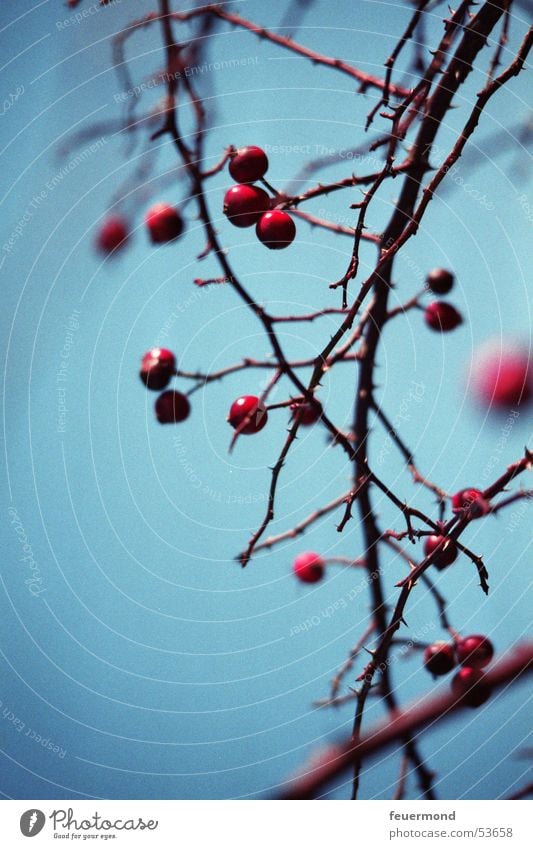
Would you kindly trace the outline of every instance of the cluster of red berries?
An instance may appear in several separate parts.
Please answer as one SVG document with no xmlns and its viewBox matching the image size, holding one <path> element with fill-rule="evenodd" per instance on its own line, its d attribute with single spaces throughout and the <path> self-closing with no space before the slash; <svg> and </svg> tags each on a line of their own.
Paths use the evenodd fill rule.
<svg viewBox="0 0 533 849">
<path fill-rule="evenodd" d="M 438 300 L 431 303 L 426 307 L 424 315 L 426 323 L 431 329 L 440 332 L 448 332 L 453 330 L 460 325 L 463 321 L 461 314 L 457 311 L 455 307 L 445 301 Z M 429 273 L 426 279 L 427 288 L 435 294 L 444 295 L 450 292 L 454 284 L 454 276 L 450 271 L 440 268 L 436 268 Z"/>
<path fill-rule="evenodd" d="M 155 403 L 156 418 L 161 424 L 179 423 L 188 418 L 190 411 L 190 404 L 186 395 L 177 391 L 165 389 L 176 372 L 176 356 L 170 349 L 155 347 L 146 352 L 142 358 L 139 376 L 148 389 L 156 391 L 165 390 L 158 397 Z M 259 397 L 252 395 L 245 395 L 236 399 L 231 406 L 227 420 L 234 429 L 238 430 L 239 434 L 257 434 L 268 422 L 268 411 Z M 296 402 L 290 406 L 293 416 L 298 418 L 301 424 L 307 426 L 314 424 L 321 417 L 322 405 L 302 402 Z"/>
<path fill-rule="evenodd" d="M 457 515 L 473 519 L 480 518 L 490 512 L 490 505 L 481 491 L 475 488 L 466 488 L 454 494 L 452 498 L 452 512 Z M 454 540 L 442 533 L 435 533 L 426 537 L 424 545 L 424 553 L 426 557 L 434 555 L 433 564 L 438 570 L 442 570 L 451 565 L 457 559 L 458 549 Z"/>
<path fill-rule="evenodd" d="M 227 420 L 232 427 L 241 433 L 248 435 L 258 433 L 267 424 L 268 418 L 267 409 L 259 397 L 252 395 L 247 395 L 237 398 L 231 406 Z M 315 406 L 308 402 L 299 401 L 290 405 L 292 415 L 302 426 L 310 426 L 320 419 L 322 412 L 322 408 L 318 401 Z"/>
<path fill-rule="evenodd" d="M 515 343 L 506 343 L 503 347 L 500 338 L 484 347 L 476 356 L 472 372 L 474 391 L 484 408 L 507 411 L 512 408 L 533 403 L 533 361 L 530 350 L 526 346 Z M 433 330 L 440 332 L 450 332 L 463 323 L 463 318 L 454 306 L 442 300 L 436 300 L 427 306 L 424 313 L 426 324 Z M 437 268 L 430 272 L 426 279 L 426 288 L 437 295 L 447 295 L 454 285 L 454 275 L 446 269 Z"/>
<path fill-rule="evenodd" d="M 238 227 L 245 228 L 255 225 L 257 238 L 270 249 L 282 249 L 288 247 L 295 238 L 296 228 L 293 220 L 287 212 L 277 209 L 270 209 L 271 199 L 267 192 L 253 183 L 262 180 L 268 168 L 268 159 L 264 151 L 256 146 L 247 146 L 237 150 L 230 158 L 229 170 L 230 174 L 237 184 L 229 189 L 224 196 L 224 213 L 232 224 Z"/>
<path fill-rule="evenodd" d="M 452 690 L 455 696 L 469 706 L 477 707 L 484 703 L 491 695 L 490 689 L 483 681 L 483 668 L 490 663 L 494 654 L 494 648 L 490 640 L 482 635 L 471 635 L 459 639 L 455 644 L 436 642 L 425 649 L 424 656 L 424 666 L 433 676 L 442 676 L 447 674 L 459 664 L 460 668 L 452 680 Z M 323 579 L 326 564 L 324 558 L 318 553 L 309 551 L 300 553 L 293 561 L 293 573 L 301 583 L 313 584 Z"/>
<path fill-rule="evenodd" d="M 141 361 L 140 377 L 145 386 L 150 390 L 159 391 L 166 388 L 176 371 L 176 358 L 173 352 L 168 349 L 156 347 L 146 352 Z M 162 424 L 179 423 L 187 419 L 190 413 L 190 402 L 185 394 L 172 390 L 166 390 L 159 395 L 155 403 L 155 412 L 157 420 Z"/>
<path fill-rule="evenodd" d="M 164 244 L 175 240 L 180 237 L 184 229 L 183 220 L 178 210 L 169 204 L 162 202 L 158 202 L 151 206 L 145 214 L 145 225 L 152 244 Z M 126 218 L 119 214 L 113 214 L 106 218 L 97 234 L 96 245 L 100 252 L 107 255 L 123 248 L 127 243 L 130 237 L 129 226 Z"/>
<path fill-rule="evenodd" d="M 485 407 L 507 411 L 511 408 L 533 403 L 533 364 L 530 351 L 524 346 L 513 344 L 502 347 L 501 340 L 496 340 L 493 344 L 476 355 L 473 371 L 474 392 Z M 451 332 L 463 323 L 463 319 L 459 311 L 451 304 L 442 300 L 435 300 L 425 308 L 424 315 L 427 326 L 438 332 Z M 433 293 L 440 296 L 449 294 L 454 284 L 454 276 L 448 269 L 436 268 L 427 275 L 426 288 Z"/>
<path fill-rule="evenodd" d="M 434 676 L 442 676 L 447 674 L 459 664 L 461 668 L 457 672 L 452 680 L 452 691 L 456 697 L 471 707 L 477 707 L 484 703 L 490 696 L 491 692 L 489 687 L 483 681 L 483 668 L 490 663 L 494 654 L 494 648 L 490 640 L 482 635 L 472 635 L 458 639 L 455 644 L 437 642 L 427 647 L 424 653 L 424 667 Z"/>
</svg>

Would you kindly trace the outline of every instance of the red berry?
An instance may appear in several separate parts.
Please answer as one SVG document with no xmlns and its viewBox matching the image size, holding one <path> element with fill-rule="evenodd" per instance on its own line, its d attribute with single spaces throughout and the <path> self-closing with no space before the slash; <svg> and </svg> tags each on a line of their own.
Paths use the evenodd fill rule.
<svg viewBox="0 0 533 849">
<path fill-rule="evenodd" d="M 226 193 L 224 197 L 224 213 L 234 226 L 243 227 L 249 227 L 255 225 L 269 207 L 270 201 L 269 195 L 262 189 L 252 185 L 242 184 L 230 188 Z"/>
<path fill-rule="evenodd" d="M 298 419 L 299 423 L 304 426 L 309 426 L 314 424 L 321 418 L 322 412 L 322 408 L 320 404 L 314 405 L 308 402 L 294 402 L 290 407 L 294 419 Z"/>
<path fill-rule="evenodd" d="M 475 390 L 483 405 L 495 408 L 506 409 L 533 401 L 533 365 L 527 351 L 518 348 L 502 350 L 499 345 L 480 355 L 473 372 Z"/>
<path fill-rule="evenodd" d="M 265 174 L 268 168 L 268 159 L 264 151 L 260 148 L 256 146 L 247 146 L 238 149 L 231 159 L 229 166 L 229 171 L 232 178 L 237 182 L 242 184 L 247 183 L 252 183 L 262 178 Z"/>
<path fill-rule="evenodd" d="M 162 424 L 172 424 L 179 423 L 188 418 L 190 411 L 190 405 L 187 397 L 182 393 L 171 390 L 167 390 L 158 397 L 155 403 L 155 411 L 158 421 Z"/>
<path fill-rule="evenodd" d="M 168 349 L 156 347 L 145 353 L 142 359 L 141 364 L 140 377 L 147 388 L 154 390 L 160 390 L 165 388 L 169 382 L 175 371 L 176 365 L 176 360 L 174 354 Z"/>
<path fill-rule="evenodd" d="M 178 211 L 168 204 L 160 202 L 153 205 L 147 212 L 145 216 L 145 221 L 152 243 L 156 244 L 168 242 L 178 238 L 181 234 L 183 230 L 183 221 Z"/>
<path fill-rule="evenodd" d="M 429 289 L 436 294 L 441 295 L 449 294 L 454 284 L 454 275 L 448 270 L 441 268 L 436 268 L 429 272 L 426 279 L 426 282 Z"/>
<path fill-rule="evenodd" d="M 288 247 L 294 239 L 296 234 L 296 228 L 293 220 L 286 212 L 279 210 L 272 210 L 262 215 L 256 226 L 256 233 L 261 242 L 271 249 L 282 249 Z"/>
<path fill-rule="evenodd" d="M 451 671 L 456 665 L 454 645 L 441 642 L 437 642 L 425 648 L 424 655 L 424 665 L 427 670 L 435 676 L 439 676 L 444 675 Z"/>
<path fill-rule="evenodd" d="M 305 583 L 314 583 L 320 581 L 323 577 L 325 566 L 324 560 L 320 555 L 313 552 L 303 552 L 296 557 L 293 563 L 293 572 L 299 580 Z"/>
<path fill-rule="evenodd" d="M 479 518 L 484 515 L 489 511 L 489 505 L 480 490 L 473 488 L 467 488 L 456 493 L 452 498 L 452 511 L 456 514 L 464 513 L 471 518 Z"/>
<path fill-rule="evenodd" d="M 96 245 L 99 251 L 105 254 L 110 253 L 120 248 L 124 247 L 129 236 L 127 224 L 124 218 L 119 215 L 110 215 L 103 223 L 96 237 Z"/>
<path fill-rule="evenodd" d="M 461 315 L 452 305 L 442 301 L 435 301 L 428 305 L 424 314 L 426 323 L 431 329 L 442 332 L 448 332 L 453 330 L 461 324 L 463 320 Z"/>
<path fill-rule="evenodd" d="M 473 708 L 478 707 L 488 700 L 491 694 L 491 688 L 484 681 L 484 676 L 481 670 L 470 667 L 461 667 L 451 681 L 451 685 L 454 696 L 465 704 Z"/>
<path fill-rule="evenodd" d="M 494 654 L 494 649 L 493 645 L 489 639 L 482 635 L 470 635 L 459 640 L 456 647 L 458 660 L 461 665 L 476 668 L 484 667 L 491 661 Z"/>
<path fill-rule="evenodd" d="M 264 405 L 257 396 L 247 395 L 237 399 L 231 406 L 228 418 L 229 423 L 233 428 L 238 429 L 240 434 L 254 434 L 260 431 L 266 424 L 268 419 L 268 415 Z M 245 421 L 247 423 L 242 427 L 240 427 Z"/>
<path fill-rule="evenodd" d="M 456 559 L 458 555 L 458 550 L 454 541 L 446 536 L 435 534 L 427 537 L 425 541 L 424 548 L 425 556 L 427 557 L 438 549 L 438 553 L 435 556 L 433 564 L 437 569 L 441 570 L 452 564 Z"/>
</svg>

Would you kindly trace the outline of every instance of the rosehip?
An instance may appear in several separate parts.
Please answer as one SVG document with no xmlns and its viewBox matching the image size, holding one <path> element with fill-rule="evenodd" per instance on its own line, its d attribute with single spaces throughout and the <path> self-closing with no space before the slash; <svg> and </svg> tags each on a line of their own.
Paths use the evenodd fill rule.
<svg viewBox="0 0 533 849">
<path fill-rule="evenodd" d="M 304 426 L 309 426 L 314 424 L 321 418 L 322 412 L 322 408 L 319 403 L 316 407 L 312 404 L 307 402 L 294 402 L 290 407 L 294 419 L 298 419 L 299 423 Z"/>
<path fill-rule="evenodd" d="M 182 393 L 171 390 L 167 390 L 158 397 L 155 403 L 155 411 L 158 421 L 162 424 L 172 424 L 179 423 L 188 418 L 190 411 L 190 404 L 187 397 Z"/>
<path fill-rule="evenodd" d="M 461 667 L 453 678 L 451 684 L 452 692 L 456 698 L 468 706 L 473 708 L 478 707 L 488 700 L 491 694 L 491 688 L 484 681 L 484 676 L 481 670 L 470 667 Z"/>
<path fill-rule="evenodd" d="M 149 233 L 152 243 L 156 244 L 165 243 L 177 239 L 183 231 L 183 221 L 178 211 L 168 204 L 160 202 L 153 205 L 147 212 L 145 216 L 145 223 Z"/>
<path fill-rule="evenodd" d="M 427 537 L 425 541 L 424 548 L 425 556 L 427 557 L 438 549 L 438 552 L 435 557 L 433 564 L 437 569 L 441 570 L 452 564 L 456 559 L 458 555 L 458 550 L 454 541 L 446 536 L 435 534 Z"/>
<path fill-rule="evenodd" d="M 491 661 L 494 654 L 494 649 L 493 645 L 489 639 L 482 635 L 470 635 L 459 640 L 456 648 L 458 661 L 461 665 L 476 668 L 484 667 Z"/>
<path fill-rule="evenodd" d="M 444 675 L 451 671 L 456 665 L 454 645 L 443 642 L 437 642 L 425 648 L 424 655 L 424 665 L 427 670 L 435 676 L 439 676 Z"/>
<path fill-rule="evenodd" d="M 296 557 L 293 563 L 293 572 L 299 580 L 305 583 L 314 583 L 320 581 L 323 577 L 325 566 L 324 560 L 320 555 L 313 552 L 303 552 Z"/>
<path fill-rule="evenodd" d="M 266 424 L 268 419 L 268 415 L 264 405 L 257 396 L 247 395 L 239 398 L 232 404 L 229 412 L 228 421 L 233 428 L 238 429 L 240 434 L 254 434 L 260 431 Z M 241 427 L 245 421 L 247 423 Z"/>
<path fill-rule="evenodd" d="M 226 193 L 224 197 L 224 213 L 234 226 L 243 227 L 249 227 L 255 225 L 269 207 L 270 201 L 269 195 L 262 189 L 252 185 L 242 184 L 230 188 Z"/>
<path fill-rule="evenodd" d="M 229 166 L 229 171 L 232 178 L 237 182 L 242 184 L 247 183 L 252 183 L 262 178 L 265 174 L 268 168 L 268 159 L 264 151 L 260 148 L 256 146 L 247 146 L 238 149 L 231 159 Z"/>
<path fill-rule="evenodd" d="M 461 315 L 452 305 L 442 301 L 435 301 L 428 305 L 425 311 L 424 315 L 426 323 L 431 329 L 442 332 L 448 332 L 453 330 L 461 324 L 463 320 Z"/>
<path fill-rule="evenodd" d="M 474 384 L 477 395 L 483 404 L 495 408 L 506 409 L 533 401 L 533 366 L 526 350 L 514 349 L 503 350 L 494 350 L 480 356 L 474 367 Z"/>
<path fill-rule="evenodd" d="M 175 371 L 176 365 L 176 360 L 174 354 L 168 349 L 156 347 L 145 353 L 141 362 L 140 377 L 147 388 L 154 390 L 160 390 L 165 388 L 168 384 Z"/>
<path fill-rule="evenodd" d="M 471 518 L 479 518 L 486 514 L 489 510 L 489 505 L 480 490 L 473 488 L 467 488 L 456 493 L 452 498 L 452 511 L 456 514 L 465 513 Z"/>
<path fill-rule="evenodd" d="M 429 289 L 436 294 L 441 295 L 449 294 L 454 284 L 454 275 L 448 270 L 441 268 L 436 268 L 429 272 L 426 279 L 426 282 Z"/>
<path fill-rule="evenodd" d="M 272 210 L 262 215 L 256 226 L 256 234 L 261 242 L 271 249 L 282 249 L 288 247 L 294 239 L 296 234 L 296 228 L 293 220 L 286 212 L 279 210 Z"/>
<path fill-rule="evenodd" d="M 96 245 L 100 252 L 107 254 L 123 247 L 127 241 L 129 236 L 127 224 L 124 218 L 119 215 L 110 215 L 103 223 L 96 237 Z"/>
</svg>

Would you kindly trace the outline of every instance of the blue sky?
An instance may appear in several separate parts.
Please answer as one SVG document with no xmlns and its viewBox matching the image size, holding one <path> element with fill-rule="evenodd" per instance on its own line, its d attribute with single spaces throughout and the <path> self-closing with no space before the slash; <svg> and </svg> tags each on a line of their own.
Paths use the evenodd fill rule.
<svg viewBox="0 0 533 849">
<path fill-rule="evenodd" d="M 211 371 L 249 356 L 266 357 L 270 352 L 260 327 L 227 286 L 197 289 L 192 279 L 219 274 L 214 257 L 196 261 L 204 240 L 191 205 L 186 208 L 187 235 L 172 246 L 153 248 L 143 230 L 142 215 L 152 198 L 178 203 L 187 188 L 167 138 L 147 145 L 148 130 L 132 139 L 114 131 L 123 114 L 122 87 L 111 66 L 111 36 L 152 5 L 119 3 L 104 9 L 83 1 L 80 21 L 63 4 L 24 2 L 0 9 L 3 72 L 1 265 L 5 454 L 1 635 L 2 794 L 15 798 L 224 798 L 268 795 L 318 745 L 349 733 L 352 706 L 328 713 L 311 708 L 366 625 L 369 604 L 354 570 L 331 568 L 317 587 L 295 585 L 290 562 L 302 548 L 357 558 L 363 542 L 356 517 L 339 536 L 334 515 L 324 518 L 303 539 L 287 542 L 242 570 L 233 560 L 263 516 L 270 471 L 286 432 L 286 412 L 273 411 L 267 428 L 254 438 L 242 438 L 230 456 L 227 411 L 237 395 L 262 391 L 264 373 L 237 374 L 192 395 L 192 416 L 176 429 L 157 426 L 152 408 L 155 395 L 144 390 L 137 376 L 140 355 L 156 342 L 173 348 L 183 369 Z M 517 130 L 532 115 L 528 80 L 524 74 L 491 101 L 454 176 L 433 201 L 422 226 L 396 263 L 393 302 L 402 303 L 418 291 L 429 268 L 445 265 L 458 276 L 452 298 L 467 320 L 453 335 L 433 335 L 415 310 L 386 327 L 377 365 L 380 398 L 390 418 L 398 421 L 422 471 L 451 492 L 468 485 L 486 485 L 520 456 L 532 429 L 525 412 L 507 424 L 476 409 L 466 384 L 471 353 L 489 338 L 532 341 L 528 293 L 533 195 Z M 351 79 L 307 63 L 241 31 L 226 30 L 209 45 L 211 68 L 196 71 L 210 111 L 205 167 L 212 167 L 228 144 L 258 144 L 270 152 L 269 180 L 281 188 L 307 161 L 332 149 L 344 153 L 320 178 L 333 180 L 375 165 L 350 159 L 345 151 L 364 141 L 363 125 L 376 94 L 355 95 Z M 530 508 L 524 507 L 469 526 L 464 540 L 487 559 L 492 594 L 483 597 L 472 565 L 465 558 L 435 579 L 450 601 L 452 623 L 463 633 L 488 632 L 499 652 L 510 648 L 529 629 Z M 437 793 L 444 798 L 493 798 L 519 787 L 528 764 L 515 756 L 531 730 L 523 686 L 424 736 L 421 748 L 438 775 Z M 224 171 L 209 183 L 209 206 L 241 281 L 273 312 L 303 312 L 338 303 L 327 287 L 346 267 L 351 240 L 299 224 L 296 242 L 287 251 L 267 252 L 250 231 L 233 228 L 222 216 L 222 198 L 230 180 Z M 307 11 L 296 36 L 304 43 L 377 74 L 408 18 L 404 3 L 318 1 Z M 318 427 L 301 437 L 284 470 L 272 532 L 280 532 L 350 487 L 350 467 Z M 369 448 L 380 461 L 379 473 L 399 495 L 435 514 L 435 506 L 424 490 L 416 489 L 377 422 Z M 112 261 L 102 262 L 92 249 L 95 229 L 116 200 L 135 230 L 129 247 Z M 349 427 L 356 372 L 343 364 L 326 377 L 320 396 L 336 423 Z M 294 358 L 312 357 L 337 326 L 330 316 L 314 324 L 283 324 L 280 340 Z M 161 67 L 159 33 L 154 28 L 134 35 L 127 48 L 133 82 L 140 83 Z M 397 660 L 392 672 L 402 702 L 433 688 L 415 656 Z M 436 159 L 445 155 L 483 79 L 477 71 L 438 133 Z M 409 610 L 410 632 L 422 640 L 440 638 L 433 601 L 420 586 Z M 390 797 L 399 762 L 398 753 L 370 766 L 362 783 L 364 798 Z M 317 199 L 308 211 L 351 225 L 356 190 Z M 234 4 L 248 17 L 275 29 L 282 19 L 285 2 Z M 383 228 L 398 192 L 398 181 L 384 185 L 368 222 L 373 230 Z M 387 599 L 406 568 L 393 553 L 384 552 Z M 375 496 L 382 526 L 402 525 L 391 505 Z M 160 92 L 148 87 L 138 105 L 139 115 L 156 106 Z M 525 27 L 518 11 L 511 28 L 508 59 Z M 376 251 L 363 247 L 361 274 L 371 269 Z M 427 24 L 434 41 L 441 29 L 438 13 Z M 380 717 L 380 706 L 372 702 L 368 721 Z M 149 155 L 152 168 L 134 177 Z M 345 798 L 348 789 L 340 784 L 333 794 Z"/>
</svg>

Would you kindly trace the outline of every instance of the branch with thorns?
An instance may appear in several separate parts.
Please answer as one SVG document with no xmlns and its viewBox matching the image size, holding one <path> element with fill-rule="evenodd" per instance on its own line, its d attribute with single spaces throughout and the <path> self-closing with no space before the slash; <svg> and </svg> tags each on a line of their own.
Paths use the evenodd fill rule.
<svg viewBox="0 0 533 849">
<path fill-rule="evenodd" d="M 369 623 L 332 680 L 329 696 L 318 703 L 322 707 L 356 701 L 351 739 L 333 749 L 331 760 L 290 786 L 286 798 L 308 798 L 344 769 L 353 769 L 352 798 L 357 798 L 363 765 L 374 752 L 396 740 L 401 741 L 401 763 L 395 798 L 404 798 L 408 776 L 414 773 L 424 798 L 434 798 L 433 775 L 421 756 L 416 735 L 419 729 L 461 707 L 448 696 L 425 702 L 408 714 L 399 709 L 391 673 L 391 652 L 400 641 L 409 599 L 420 581 L 435 600 L 440 625 L 456 641 L 447 601 L 427 573 L 438 557 L 438 549 L 416 563 L 399 543 L 406 538 L 411 544 L 436 532 L 452 541 L 474 564 L 483 593 L 489 593 L 488 573 L 482 558 L 458 539 L 474 519 L 468 511 L 445 520 L 450 495 L 420 471 L 409 446 L 382 407 L 375 381 L 376 358 L 386 324 L 420 305 L 421 291 L 393 308 L 388 302 L 395 287 L 394 261 L 409 239 L 417 233 L 432 198 L 467 145 L 489 100 L 523 69 L 533 42 L 533 30 L 528 31 L 511 63 L 495 77 L 507 44 L 512 0 L 491 0 L 480 5 L 465 1 L 444 20 L 442 37 L 426 63 L 418 46 L 413 50 L 417 82 L 409 87 L 393 82 L 400 54 L 422 28 L 425 13 L 439 4 L 419 0 L 385 63 L 384 78 L 366 73 L 349 62 L 325 55 L 228 10 L 225 5 L 208 4 L 185 11 L 174 11 L 169 0 L 159 0 L 159 10 L 135 21 L 114 39 L 114 64 L 125 89 L 133 88 L 124 50 L 131 36 L 157 23 L 161 30 L 167 65 L 157 78 L 166 88 L 165 104 L 149 119 L 160 122 L 150 139 L 169 138 L 180 161 L 180 173 L 189 179 L 185 203 L 195 204 L 206 246 L 199 258 L 214 257 L 221 274 L 194 278 L 196 287 L 228 286 L 260 324 L 273 353 L 266 360 L 247 358 L 209 373 L 179 369 L 175 375 L 194 382 L 189 395 L 213 382 L 247 369 L 265 369 L 271 372 L 259 400 L 265 403 L 274 387 L 283 382 L 290 384 L 289 399 L 267 405 L 268 410 L 290 408 L 296 399 L 320 412 L 319 426 L 326 430 L 332 448 L 339 446 L 352 470 L 352 487 L 283 532 L 263 538 L 275 518 L 278 485 L 302 423 L 295 415 L 271 469 L 266 512 L 237 559 L 245 567 L 257 554 L 295 538 L 343 507 L 336 531 L 342 532 L 358 510 L 364 550 L 359 559 L 333 557 L 328 560 L 355 566 L 365 571 L 370 600 Z M 300 185 L 321 168 L 339 161 L 338 155 L 311 161 L 283 192 L 264 180 L 272 205 L 317 228 L 351 238 L 352 244 L 343 275 L 328 287 L 342 292 L 341 306 L 330 305 L 302 314 L 272 315 L 244 286 L 220 240 L 207 200 L 206 182 L 223 171 L 236 149 L 230 144 L 210 168 L 205 167 L 206 110 L 195 81 L 183 71 L 188 61 L 200 57 L 204 42 L 216 26 L 225 24 L 248 33 L 317 66 L 321 66 L 356 81 L 359 93 L 374 90 L 380 94 L 367 119 L 366 129 L 380 116 L 389 127 L 365 145 L 352 147 L 352 153 L 375 159 L 366 172 L 306 188 Z M 502 26 L 484 88 L 477 94 L 474 106 L 452 148 L 438 169 L 429 164 L 439 129 L 499 22 Z M 402 456 L 411 481 L 427 489 L 437 501 L 437 520 L 403 499 L 377 473 L 369 445 L 373 419 L 383 427 Z M 352 428 L 349 434 L 335 423 L 315 396 L 324 377 L 337 363 L 354 364 L 357 370 Z M 278 330 L 288 322 L 313 322 L 328 315 L 336 328 L 313 357 L 299 360 L 287 358 Z M 519 475 L 532 468 L 532 454 L 527 448 L 524 455 L 482 493 L 493 515 L 519 499 L 530 499 L 533 491 L 525 489 L 492 503 Z M 354 226 L 340 224 L 299 208 L 317 198 L 340 192 L 350 195 Z M 410 572 L 396 584 L 396 600 L 391 614 L 386 599 L 382 555 L 385 545 L 409 563 Z M 367 229 L 375 202 L 390 178 L 401 185 L 383 234 Z M 487 678 L 498 687 L 531 669 L 531 647 L 524 647 L 514 660 L 500 662 Z M 376 490 L 386 498 L 406 524 L 403 530 L 383 530 L 373 501 Z M 362 734 L 367 699 L 374 694 L 383 699 L 389 719 L 372 731 Z M 343 695 L 340 689 L 369 639 L 374 643 L 371 659 L 358 678 L 362 685 Z M 352 294 L 349 283 L 358 279 L 363 241 L 375 246 L 378 254 L 371 271 Z M 134 97 L 121 129 L 131 132 L 146 126 L 146 119 L 134 120 Z M 230 451 L 251 419 L 247 418 L 234 430 Z M 182 127 L 192 115 L 193 129 L 184 134 Z M 174 36 L 177 30 L 186 32 L 181 41 Z M 367 187 L 361 200 L 358 194 L 360 185 Z"/>
</svg>

